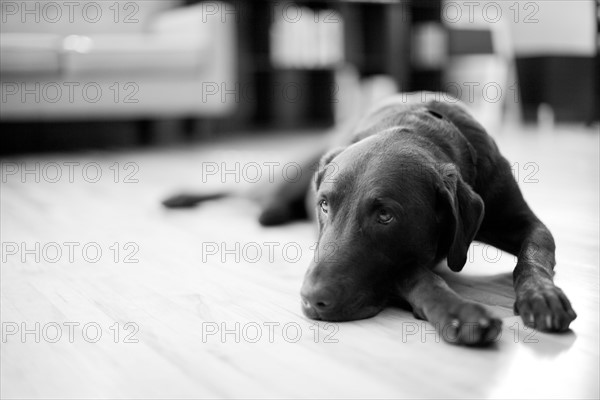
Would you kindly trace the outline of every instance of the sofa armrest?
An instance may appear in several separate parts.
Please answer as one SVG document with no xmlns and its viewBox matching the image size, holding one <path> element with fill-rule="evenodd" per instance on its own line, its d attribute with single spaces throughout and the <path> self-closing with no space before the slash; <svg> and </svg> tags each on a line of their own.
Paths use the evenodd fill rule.
<svg viewBox="0 0 600 400">
<path fill-rule="evenodd" d="M 208 55 L 209 47 L 206 40 L 189 35 L 166 35 L 149 33 L 145 34 L 112 35 L 105 34 L 86 36 L 70 36 L 64 39 L 62 59 L 64 71 L 67 75 L 96 74 L 121 74 L 133 73 L 137 74 L 152 73 L 175 73 L 185 71 L 198 71 Z"/>
<path fill-rule="evenodd" d="M 236 68 L 237 63 L 236 52 L 237 47 L 235 25 L 235 15 L 231 15 L 231 5 L 223 2 L 208 2 L 190 6 L 177 8 L 169 10 L 157 15 L 155 19 L 149 26 L 151 32 L 167 37 L 181 37 L 185 36 L 194 37 L 206 44 L 208 51 L 205 55 L 209 57 L 207 69 L 203 70 L 203 80 L 226 86 L 228 90 L 235 90 Z"/>
<path fill-rule="evenodd" d="M 3 74 L 37 74 L 41 73 L 55 75 L 60 72 L 60 63 L 59 56 L 62 40 L 60 35 L 40 33 L 3 33 L 0 37 L 0 72 Z"/>
</svg>

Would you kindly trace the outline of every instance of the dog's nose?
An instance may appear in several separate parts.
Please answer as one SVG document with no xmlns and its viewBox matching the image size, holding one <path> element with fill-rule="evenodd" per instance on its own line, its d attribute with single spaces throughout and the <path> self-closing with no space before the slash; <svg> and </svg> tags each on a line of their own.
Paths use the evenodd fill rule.
<svg viewBox="0 0 600 400">
<path fill-rule="evenodd" d="M 312 308 L 320 312 L 329 310 L 333 308 L 334 304 L 334 299 L 335 295 L 331 290 L 325 289 L 320 289 L 318 290 L 303 290 L 301 294 L 302 300 L 304 307 L 308 308 Z"/>
</svg>

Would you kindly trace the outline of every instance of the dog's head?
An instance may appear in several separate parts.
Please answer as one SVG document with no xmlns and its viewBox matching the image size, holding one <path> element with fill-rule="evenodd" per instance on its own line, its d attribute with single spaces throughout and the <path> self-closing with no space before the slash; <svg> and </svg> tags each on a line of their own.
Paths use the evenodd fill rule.
<svg viewBox="0 0 600 400">
<path fill-rule="evenodd" d="M 479 227 L 483 214 L 483 201 L 463 180 L 453 164 L 436 162 L 429 152 L 420 146 L 408 145 L 398 140 L 399 135 L 391 131 L 366 138 L 348 147 L 334 150 L 324 156 L 315 178 L 317 216 L 319 227 L 319 239 L 313 260 L 306 273 L 301 293 L 304 313 L 310 318 L 337 321 L 367 318 L 377 314 L 386 304 L 398 280 L 416 266 L 427 266 L 447 256 L 449 266 L 454 270 L 460 270 L 466 261 L 468 247 Z"/>
</svg>

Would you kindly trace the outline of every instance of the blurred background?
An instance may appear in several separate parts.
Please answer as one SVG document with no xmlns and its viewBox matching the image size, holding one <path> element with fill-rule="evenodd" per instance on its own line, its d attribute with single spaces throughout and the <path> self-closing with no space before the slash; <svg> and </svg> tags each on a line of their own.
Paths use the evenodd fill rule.
<svg viewBox="0 0 600 400">
<path fill-rule="evenodd" d="M 323 130 L 341 124 L 362 112 L 380 98 L 398 91 L 431 90 L 445 92 L 466 102 L 491 132 L 508 124 L 575 124 L 591 126 L 599 119 L 598 2 L 592 1 L 370 1 L 234 1 L 224 2 L 185 0 L 44 2 L 0 0 L 1 20 L 0 58 L 2 154 L 98 148 L 106 149 L 185 144 L 216 137 Z"/>
<path fill-rule="evenodd" d="M 406 1 L 374 1 L 19 0 L 0 0 L 0 237 L 0 337 L 0 398 L 411 398 L 599 398 L 599 138 L 599 2 L 588 0 Z M 464 298 L 483 304 L 504 320 L 503 336 L 491 349 L 478 350 L 446 345 L 430 326 L 406 310 L 390 307 L 372 319 L 335 324 L 311 321 L 302 314 L 299 294 L 305 270 L 315 255 L 315 224 L 301 222 L 270 229 L 258 225 L 259 204 L 242 196 L 206 202 L 191 211 L 166 210 L 160 201 L 180 191 L 247 194 L 268 198 L 281 179 L 292 182 L 301 175 L 307 157 L 329 132 L 345 132 L 354 120 L 380 99 L 397 91 L 436 91 L 462 99 L 496 140 L 528 202 L 552 232 L 558 245 L 556 282 L 568 295 L 578 315 L 567 334 L 552 335 L 528 329 L 514 313 L 513 256 L 477 242 L 470 247 L 468 267 L 459 275 L 441 265 L 437 272 Z M 286 335 L 288 326 L 298 327 L 300 335 L 292 341 Z"/>
</svg>

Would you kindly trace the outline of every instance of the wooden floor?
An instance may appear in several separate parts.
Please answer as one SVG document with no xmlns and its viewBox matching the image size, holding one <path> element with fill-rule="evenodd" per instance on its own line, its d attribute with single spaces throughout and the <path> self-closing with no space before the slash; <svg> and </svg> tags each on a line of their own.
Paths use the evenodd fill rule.
<svg viewBox="0 0 600 400">
<path fill-rule="evenodd" d="M 568 334 L 547 335 L 524 328 L 519 318 L 512 315 L 511 272 L 514 258 L 478 244 L 471 249 L 469 262 L 461 274 L 439 270 L 461 294 L 489 305 L 504 320 L 504 330 L 496 345 L 485 350 L 458 347 L 442 343 L 429 326 L 401 309 L 389 309 L 366 321 L 332 324 L 316 323 L 303 317 L 300 310 L 299 289 L 315 238 L 313 224 L 301 223 L 266 230 L 256 223 L 258 207 L 249 200 L 233 199 L 211 202 L 191 211 L 173 212 L 162 209 L 158 201 L 178 189 L 197 188 L 210 192 L 224 187 L 239 190 L 258 188 L 248 163 L 281 162 L 271 170 L 279 176 L 285 163 L 313 144 L 314 133 L 289 137 L 230 140 L 170 150 L 30 157 L 3 160 L 1 195 L 2 264 L 1 269 L 1 398 L 448 398 L 599 398 L 599 132 L 564 128 L 554 132 L 520 129 L 495 135 L 499 146 L 519 173 L 519 183 L 532 207 L 553 231 L 558 245 L 556 282 L 565 290 L 579 316 Z M 217 166 L 232 169 L 240 162 L 241 183 L 236 183 L 234 175 L 210 175 L 204 182 L 199 171 Z M 22 168 L 35 169 L 39 162 L 40 183 L 32 173 L 21 176 Z M 96 184 L 92 182 L 98 169 L 103 173 Z M 56 181 L 57 163 L 63 175 Z M 268 178 L 269 168 L 263 168 L 263 178 Z"/>
</svg>

